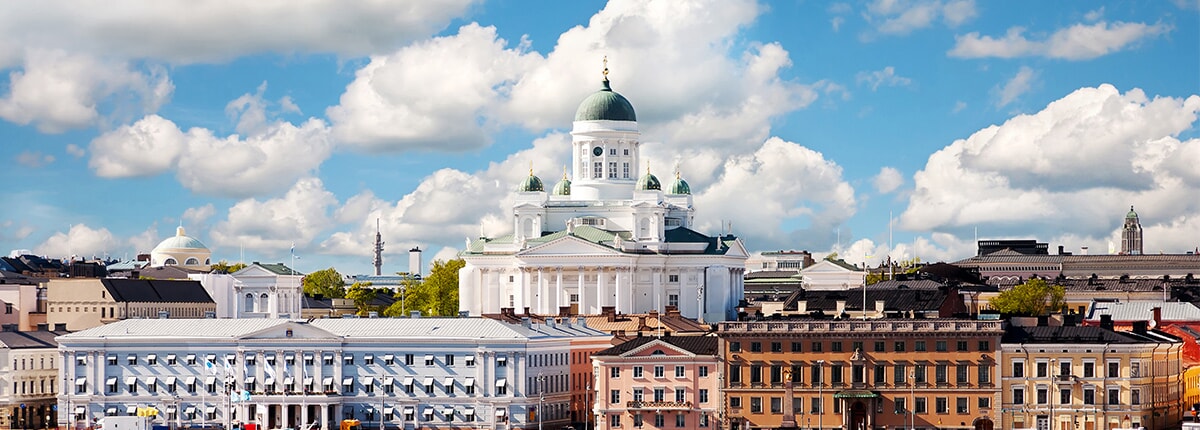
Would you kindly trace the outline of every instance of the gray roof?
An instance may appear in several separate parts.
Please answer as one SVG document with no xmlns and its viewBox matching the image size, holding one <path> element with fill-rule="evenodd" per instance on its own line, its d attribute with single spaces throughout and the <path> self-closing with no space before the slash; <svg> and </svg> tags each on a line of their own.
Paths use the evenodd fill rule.
<svg viewBox="0 0 1200 430">
<path fill-rule="evenodd" d="M 1200 308 L 1193 304 L 1188 302 L 1136 301 L 1128 302 L 1092 302 L 1088 310 L 1087 321 L 1099 321 L 1102 315 L 1111 315 L 1114 321 L 1144 321 L 1152 318 L 1152 308 L 1161 308 L 1161 317 L 1162 321 L 1181 322 L 1200 322 Z"/>
<path fill-rule="evenodd" d="M 69 332 L 59 331 L 19 332 L 18 331 L 10 332 L 0 332 L 0 348 L 13 349 L 46 348 L 57 348 L 58 345 L 54 338 L 58 335 L 66 334 Z"/>
<path fill-rule="evenodd" d="M 186 303 L 215 303 L 198 280 L 167 280 L 106 278 L 100 281 L 116 302 Z"/>
</svg>

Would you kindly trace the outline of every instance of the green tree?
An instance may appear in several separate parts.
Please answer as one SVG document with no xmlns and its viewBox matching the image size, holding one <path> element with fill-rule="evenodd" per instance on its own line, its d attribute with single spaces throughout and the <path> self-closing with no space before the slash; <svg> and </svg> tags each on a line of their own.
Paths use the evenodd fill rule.
<svg viewBox="0 0 1200 430">
<path fill-rule="evenodd" d="M 333 268 L 329 268 L 316 271 L 304 276 L 302 282 L 304 294 L 313 295 L 319 294 L 325 297 L 332 298 L 343 298 L 345 295 L 345 282 L 341 274 Z"/>
<path fill-rule="evenodd" d="M 425 295 L 420 291 L 422 282 L 420 278 L 411 276 L 406 272 L 396 272 L 402 278 L 400 287 L 395 291 L 393 297 L 397 300 L 391 305 L 380 313 L 388 317 L 407 317 L 410 310 L 421 310 L 424 306 L 420 301 Z M 412 307 L 413 300 L 417 301 L 416 308 Z"/>
<path fill-rule="evenodd" d="M 990 306 L 1003 314 L 1026 316 L 1039 316 L 1048 314 L 1062 309 L 1065 303 L 1065 289 L 1059 285 L 1050 285 L 1044 279 L 1034 278 L 1001 293 L 989 301 Z"/>
<path fill-rule="evenodd" d="M 247 264 L 239 262 L 240 263 L 231 264 L 225 260 L 220 260 L 220 261 L 210 266 L 213 273 L 234 273 L 248 266 Z"/>
<path fill-rule="evenodd" d="M 416 310 L 421 312 L 423 316 L 456 316 L 459 310 L 458 291 L 458 270 L 465 266 L 465 261 L 461 259 L 455 259 L 447 261 L 434 260 L 429 276 L 421 280 L 411 278 L 395 296 L 399 300 L 384 311 L 383 316 L 407 316 L 408 312 Z M 408 274 L 400 273 L 403 277 Z"/>
<path fill-rule="evenodd" d="M 382 293 L 386 293 L 388 289 L 380 289 L 372 288 L 372 282 L 354 282 L 346 291 L 345 298 L 354 301 L 357 310 L 356 313 L 361 316 L 367 315 L 372 311 L 380 311 L 382 306 L 373 306 L 371 303 Z"/>
</svg>

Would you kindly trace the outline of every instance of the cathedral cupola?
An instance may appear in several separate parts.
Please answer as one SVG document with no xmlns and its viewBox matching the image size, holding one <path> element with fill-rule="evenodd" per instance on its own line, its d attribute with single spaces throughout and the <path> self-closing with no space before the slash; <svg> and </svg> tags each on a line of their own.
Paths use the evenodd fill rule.
<svg viewBox="0 0 1200 430">
<path fill-rule="evenodd" d="M 571 182 L 565 168 L 564 169 L 563 176 L 561 180 L 556 184 L 553 190 L 553 195 L 564 196 L 569 196 L 571 193 Z"/>
<path fill-rule="evenodd" d="M 533 170 L 531 167 L 528 177 L 527 176 L 518 187 L 518 192 L 541 192 L 545 190 L 542 182 L 537 176 L 533 174 Z"/>
<path fill-rule="evenodd" d="M 689 183 L 682 179 L 680 174 L 677 170 L 675 180 L 671 185 L 667 193 L 674 195 L 691 195 Z"/>
<path fill-rule="evenodd" d="M 635 189 L 641 191 L 650 191 L 652 190 L 657 191 L 661 190 L 661 182 L 650 172 L 648 167 L 646 173 L 637 181 Z"/>
</svg>

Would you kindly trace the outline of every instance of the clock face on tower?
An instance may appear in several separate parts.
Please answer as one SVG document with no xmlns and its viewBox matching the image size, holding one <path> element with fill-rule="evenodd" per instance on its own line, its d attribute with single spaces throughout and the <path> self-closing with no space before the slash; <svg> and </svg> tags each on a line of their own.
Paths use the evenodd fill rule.
<svg viewBox="0 0 1200 430">
<path fill-rule="evenodd" d="M 594 156 L 601 156 L 603 153 L 603 148 L 602 148 L 598 146 L 593 148 L 592 152 Z"/>
</svg>

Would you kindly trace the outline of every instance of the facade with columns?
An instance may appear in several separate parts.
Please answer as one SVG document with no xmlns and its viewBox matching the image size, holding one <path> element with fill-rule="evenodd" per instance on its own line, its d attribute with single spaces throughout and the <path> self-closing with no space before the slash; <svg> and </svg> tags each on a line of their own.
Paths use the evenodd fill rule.
<svg viewBox="0 0 1200 430">
<path fill-rule="evenodd" d="M 690 187 L 677 171 L 673 182 L 666 189 L 647 165 L 644 175 L 636 177 L 640 164 L 640 135 L 633 108 L 627 99 L 612 90 L 606 76 L 600 90 L 587 97 L 578 107 L 572 129 L 572 169 L 548 192 L 533 170 L 517 188 L 513 209 L 512 233 L 492 237 L 482 234 L 469 242 L 461 255 L 467 264 L 460 272 L 460 308 L 474 315 L 497 313 L 507 306 L 540 314 L 558 314 L 567 307 L 575 314 L 596 314 L 605 306 L 613 306 L 621 313 L 665 312 L 667 306 L 677 306 L 685 317 L 714 321 L 733 319 L 742 296 L 742 275 L 748 254 L 738 238 L 728 233 L 710 237 L 693 229 L 694 208 Z"/>
<path fill-rule="evenodd" d="M 296 271 L 281 263 L 266 263 L 255 262 L 231 274 L 214 273 L 192 274 L 189 278 L 200 282 L 216 304 L 216 318 L 300 318 L 302 305 L 303 293 L 302 281 L 304 274 Z"/>
<path fill-rule="evenodd" d="M 324 430 L 336 429 L 343 418 L 361 419 L 364 428 L 406 429 L 427 428 L 535 428 L 540 423 L 554 429 L 570 423 L 570 358 L 575 349 L 609 342 L 609 335 L 571 322 L 517 325 L 483 318 L 350 318 L 312 321 L 273 319 L 124 320 L 58 338 L 63 385 L 57 400 L 60 425 L 88 425 L 105 416 L 134 414 L 139 407 L 156 407 L 159 412 L 152 423 L 182 427 L 209 424 L 224 426 L 253 422 L 268 428 L 301 428 L 308 424 Z"/>
</svg>

